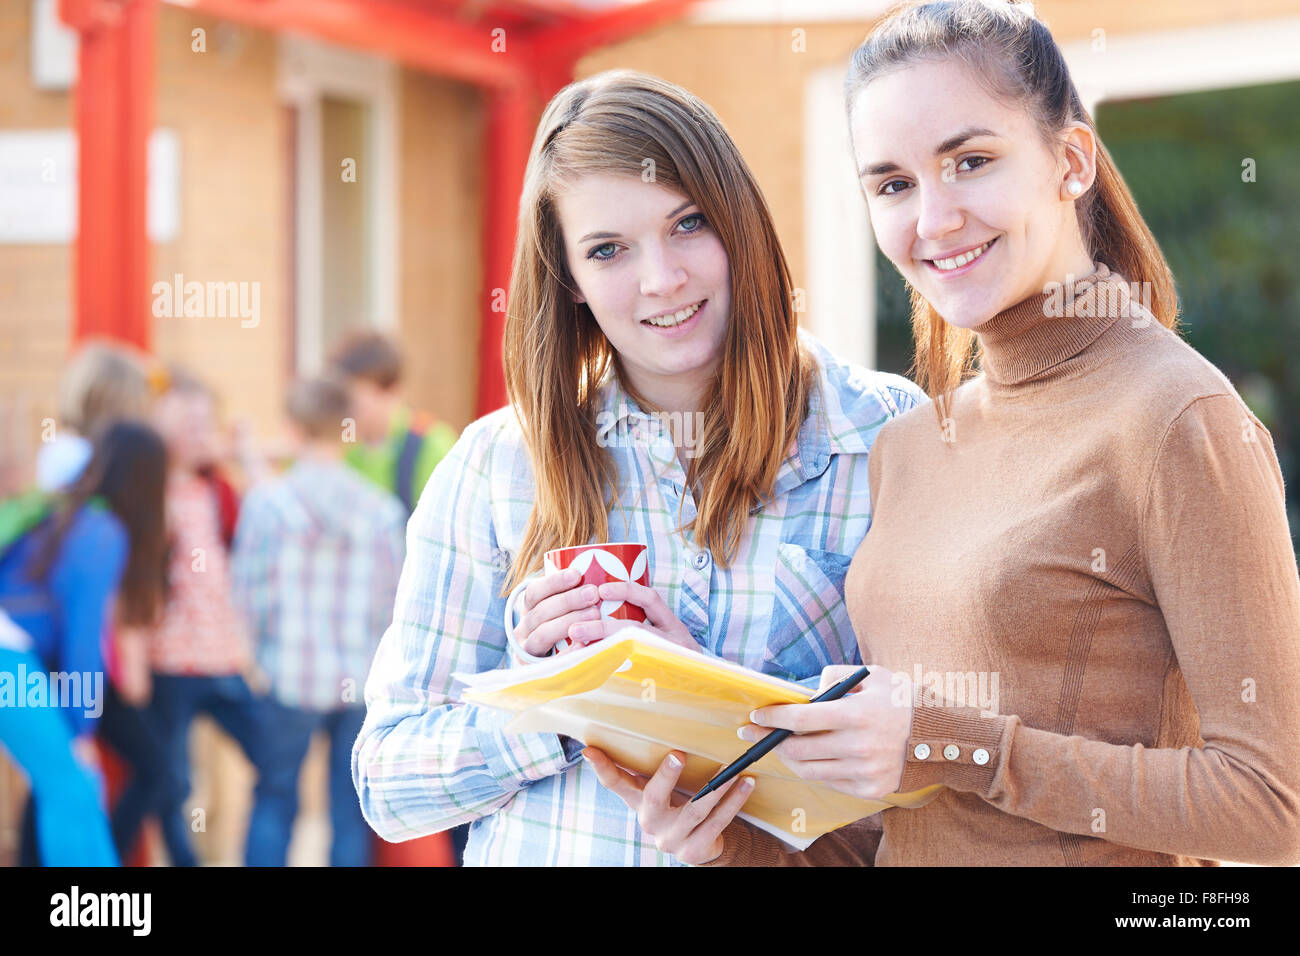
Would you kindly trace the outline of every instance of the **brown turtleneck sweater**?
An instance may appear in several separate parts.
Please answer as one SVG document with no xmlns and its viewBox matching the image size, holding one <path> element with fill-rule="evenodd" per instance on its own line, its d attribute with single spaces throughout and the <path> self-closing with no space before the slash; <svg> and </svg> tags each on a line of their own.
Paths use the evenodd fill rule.
<svg viewBox="0 0 1300 956">
<path fill-rule="evenodd" d="M 1285 514 L 1282 480 L 1270 436 L 1219 371 L 1131 301 L 1124 281 L 1103 266 L 1060 298 L 1033 296 L 979 327 L 983 374 L 957 389 L 948 426 L 941 429 L 933 404 L 919 407 L 884 426 L 869 458 L 874 519 L 846 579 L 846 599 L 864 657 L 912 681 L 914 712 L 901 791 L 941 782 L 947 788 L 921 809 L 893 809 L 822 838 L 801 854 L 790 852 L 769 835 L 737 820 L 724 832 L 725 852 L 712 865 L 1080 865 L 1191 865 L 1214 860 L 1295 865 L 1300 859 L 1300 584 Z"/>
</svg>

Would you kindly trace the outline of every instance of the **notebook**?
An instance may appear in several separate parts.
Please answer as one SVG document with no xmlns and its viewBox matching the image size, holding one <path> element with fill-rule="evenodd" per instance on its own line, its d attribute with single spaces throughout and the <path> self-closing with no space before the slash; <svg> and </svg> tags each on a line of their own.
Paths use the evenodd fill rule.
<svg viewBox="0 0 1300 956">
<path fill-rule="evenodd" d="M 751 746 L 735 735 L 753 709 L 771 704 L 808 702 L 817 691 L 684 648 L 639 628 L 626 628 L 606 639 L 532 665 L 454 676 L 463 683 L 462 700 L 516 714 L 506 729 L 513 733 L 542 732 L 567 735 L 604 752 L 620 765 L 646 775 L 653 773 L 671 749 L 688 755 L 678 788 L 690 795 Z M 893 794 L 880 801 L 862 799 L 798 777 L 774 754 L 768 754 L 745 772 L 757 783 L 740 816 L 797 849 L 804 849 L 820 836 L 889 807 L 916 807 L 928 802 L 942 789 L 938 784 L 909 794 Z"/>
</svg>

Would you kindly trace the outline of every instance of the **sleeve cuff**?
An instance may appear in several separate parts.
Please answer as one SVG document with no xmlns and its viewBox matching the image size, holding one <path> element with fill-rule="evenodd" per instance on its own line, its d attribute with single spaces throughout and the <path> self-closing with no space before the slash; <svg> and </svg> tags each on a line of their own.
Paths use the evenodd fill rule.
<svg viewBox="0 0 1300 956">
<path fill-rule="evenodd" d="M 503 729 L 515 715 L 481 709 L 478 715 L 479 729 L 490 734 L 491 744 L 485 741 L 482 750 L 487 768 L 504 789 L 511 790 L 562 772 L 580 760 L 576 755 L 571 757 L 560 736 L 553 733 L 528 732 L 515 734 Z"/>
<path fill-rule="evenodd" d="M 582 752 L 586 746 L 582 741 L 563 735 L 559 735 L 560 743 L 566 760 L 572 763 L 580 761 Z"/>
<path fill-rule="evenodd" d="M 944 785 L 954 790 L 990 796 L 997 776 L 1005 760 L 1008 717 L 1000 715 L 987 716 L 979 708 L 951 705 L 924 694 L 920 685 L 913 687 L 913 713 L 904 768 L 899 793 L 908 793 L 936 784 Z"/>
</svg>

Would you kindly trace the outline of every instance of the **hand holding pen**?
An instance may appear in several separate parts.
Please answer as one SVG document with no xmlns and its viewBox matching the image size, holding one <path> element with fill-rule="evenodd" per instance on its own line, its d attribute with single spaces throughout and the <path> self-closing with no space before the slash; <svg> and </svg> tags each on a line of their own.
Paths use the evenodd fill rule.
<svg viewBox="0 0 1300 956">
<path fill-rule="evenodd" d="M 791 729 L 772 730 L 760 741 L 713 777 L 691 799 L 691 803 L 699 800 L 723 785 L 765 756 L 795 732 Z M 820 703 L 838 700 L 858 686 L 871 673 L 866 666 L 856 669 L 849 675 L 811 699 L 808 703 Z"/>
<path fill-rule="evenodd" d="M 697 801 L 692 802 L 686 794 L 676 792 L 684 766 L 685 754 L 676 751 L 669 754 L 650 778 L 620 768 L 604 753 L 590 746 L 583 753 L 604 786 L 616 794 L 637 814 L 639 825 L 661 851 L 689 864 L 702 864 L 716 859 L 724 849 L 723 833 L 743 808 L 753 790 L 751 778 L 743 775 L 732 779 Z M 840 708 L 853 699 L 862 697 L 864 686 L 882 683 L 887 697 L 890 674 L 873 666 L 868 680 L 843 699 L 810 707 L 806 703 L 781 706 L 813 712 L 829 708 Z M 848 666 L 833 666 L 823 670 L 822 684 L 825 688 L 859 668 Z M 776 752 L 785 761 L 784 749 L 801 741 L 796 737 L 781 743 Z M 756 740 L 771 728 L 747 725 L 740 731 L 761 730 L 752 739 Z"/>
<path fill-rule="evenodd" d="M 773 730 L 791 730 L 795 735 L 781 742 L 773 751 L 790 770 L 806 781 L 819 783 L 863 799 L 877 800 L 900 790 L 911 732 L 913 711 L 913 687 L 906 677 L 873 663 L 869 677 L 843 698 L 813 706 L 801 704 L 775 705 L 757 709 L 750 717 L 752 723 L 741 728 L 738 734 L 745 741 L 756 742 Z M 856 668 L 838 665 L 824 669 L 821 683 L 842 679 Z"/>
</svg>

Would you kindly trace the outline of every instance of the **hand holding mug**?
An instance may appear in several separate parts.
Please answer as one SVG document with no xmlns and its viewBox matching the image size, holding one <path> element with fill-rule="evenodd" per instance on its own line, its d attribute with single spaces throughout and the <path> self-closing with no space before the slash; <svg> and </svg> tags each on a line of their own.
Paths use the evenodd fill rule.
<svg viewBox="0 0 1300 956">
<path fill-rule="evenodd" d="M 563 653 L 605 638 L 628 626 L 640 627 L 684 647 L 699 651 L 698 644 L 656 591 L 649 586 L 648 549 L 642 543 L 616 542 L 551 550 L 544 555 L 544 575 L 523 587 L 521 598 L 523 618 L 514 629 L 516 644 L 532 657 Z"/>
<path fill-rule="evenodd" d="M 559 652 L 569 649 L 568 632 L 570 627 L 581 622 L 598 621 L 601 615 L 600 598 L 596 585 L 582 584 L 583 577 L 580 570 L 573 567 L 548 573 L 530 583 L 522 592 L 521 603 L 524 613 L 515 631 L 516 639 L 525 652 L 536 657 L 547 656 L 559 644 Z"/>
<path fill-rule="evenodd" d="M 653 589 L 634 582 L 615 581 L 600 585 L 598 589 L 602 601 L 620 601 L 637 606 L 644 611 L 644 620 L 601 618 L 577 621 L 569 626 L 568 635 L 574 642 L 585 645 L 612 635 L 629 626 L 646 630 L 687 649 L 699 651 L 700 647 L 686 627 L 672 612 L 660 594 Z"/>
</svg>

